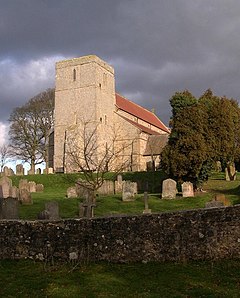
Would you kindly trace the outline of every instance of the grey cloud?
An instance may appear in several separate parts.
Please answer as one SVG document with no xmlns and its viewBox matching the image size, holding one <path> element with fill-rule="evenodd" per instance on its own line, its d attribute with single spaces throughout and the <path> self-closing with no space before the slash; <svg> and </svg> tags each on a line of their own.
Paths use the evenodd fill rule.
<svg viewBox="0 0 240 298">
<path fill-rule="evenodd" d="M 28 98 L 47 88 L 54 80 L 54 58 L 50 62 L 52 67 L 44 65 L 47 69 L 51 69 L 44 80 L 35 72 L 35 76 L 26 76 L 26 83 L 23 79 L 20 85 L 13 81 L 17 79 L 9 69 L 3 68 L 1 61 L 8 59 L 12 62 L 12 66 L 18 73 L 31 60 L 40 61 L 49 57 L 76 57 L 89 54 L 95 54 L 113 65 L 116 73 L 116 83 L 117 91 L 147 108 L 154 108 L 163 121 L 167 124 L 170 114 L 169 98 L 177 91 L 188 88 L 194 95 L 199 96 L 208 88 L 212 88 L 218 95 L 225 95 L 229 97 L 239 98 L 238 80 L 240 64 L 239 54 L 240 42 L 240 2 L 236 0 L 196 0 L 192 1 L 180 0 L 123 0 L 119 1 L 107 0 L 14 0 L 8 1 L 0 0 L 0 101 L 1 105 L 0 116 L 0 121 L 5 121 L 12 108 Z"/>
</svg>

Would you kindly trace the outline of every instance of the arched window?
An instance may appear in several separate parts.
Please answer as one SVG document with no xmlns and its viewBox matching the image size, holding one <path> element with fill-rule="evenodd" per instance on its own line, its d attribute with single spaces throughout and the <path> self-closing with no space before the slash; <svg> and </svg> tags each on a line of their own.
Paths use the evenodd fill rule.
<svg viewBox="0 0 240 298">
<path fill-rule="evenodd" d="M 76 69 L 74 69 L 73 72 L 73 81 L 76 81 Z"/>
</svg>

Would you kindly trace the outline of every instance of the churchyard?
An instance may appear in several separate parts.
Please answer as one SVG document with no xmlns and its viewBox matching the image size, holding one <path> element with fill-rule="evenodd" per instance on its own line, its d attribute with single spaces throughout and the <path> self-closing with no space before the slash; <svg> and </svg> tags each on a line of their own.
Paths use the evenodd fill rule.
<svg viewBox="0 0 240 298">
<path fill-rule="evenodd" d="M 199 208 L 204 208 L 206 203 L 212 200 L 216 194 L 224 194 L 229 201 L 233 205 L 240 203 L 239 178 L 235 181 L 225 181 L 223 173 L 214 173 L 211 178 L 203 187 L 203 192 L 196 193 L 194 197 L 188 197 L 184 198 L 179 195 L 176 196 L 176 199 L 160 199 L 160 194 L 162 182 L 166 177 L 159 171 L 154 173 L 125 173 L 124 179 L 129 179 L 133 181 L 138 181 L 143 185 L 133 201 L 123 201 L 121 194 L 109 195 L 99 195 L 96 200 L 96 208 L 94 208 L 94 216 L 109 216 L 119 214 L 142 214 L 144 210 L 144 196 L 145 186 L 143 182 L 148 182 L 148 206 L 153 213 L 180 210 L 185 210 Z M 44 210 L 45 203 L 52 201 L 58 202 L 60 218 L 77 218 L 79 215 L 78 204 L 84 200 L 80 198 L 67 198 L 66 196 L 68 187 L 74 186 L 74 181 L 80 177 L 79 174 L 71 174 L 65 175 L 60 174 L 56 175 L 33 175 L 23 176 L 29 181 L 34 181 L 38 184 L 44 185 L 44 192 L 35 192 L 31 194 L 33 202 L 31 205 L 19 205 L 19 218 L 27 220 L 35 220 L 40 212 Z M 17 186 L 23 177 L 19 176 L 12 176 L 13 185 Z M 151 175 L 154 175 L 155 181 L 153 186 L 152 180 Z M 107 178 L 111 179 L 111 175 Z"/>
<path fill-rule="evenodd" d="M 19 297 L 28 297 L 32 296 L 41 297 L 199 297 L 203 296 L 210 297 L 238 297 L 239 291 L 239 275 L 240 265 L 238 260 L 231 260 L 189 261 L 185 263 L 172 262 L 168 263 L 150 262 L 122 264 L 117 264 L 105 262 L 95 262 L 85 259 L 84 261 L 72 260 L 63 263 L 55 260 L 42 262 L 29 260 L 0 260 L 0 292 L 2 297 L 14 297 L 17 291 Z M 99 195 L 96 200 L 96 208 L 94 208 L 94 217 L 118 215 L 144 214 L 144 210 L 150 210 L 154 213 L 204 208 L 206 203 L 212 201 L 216 195 L 223 195 L 233 205 L 240 203 L 240 176 L 234 181 L 226 181 L 223 173 L 214 173 L 203 188 L 203 192 L 195 193 L 195 197 L 183 197 L 178 193 L 175 199 L 160 199 L 162 181 L 166 178 L 159 172 L 154 173 L 128 173 L 122 178 L 138 182 L 142 187 L 136 196 L 135 200 L 123 201 L 121 194 L 109 195 Z M 63 219 L 70 218 L 79 218 L 79 204 L 84 201 L 80 198 L 66 198 L 67 189 L 74 185 L 73 181 L 79 178 L 79 174 L 59 175 L 30 175 L 22 177 L 16 176 L 11 177 L 14 186 L 18 186 L 22 178 L 44 185 L 44 191 L 31 193 L 32 204 L 19 204 L 19 218 L 25 220 L 36 220 L 38 214 L 42 211 L 53 206 L 45 205 L 51 202 L 56 202 L 59 210 L 59 217 Z M 144 196 L 146 184 L 148 189 L 148 197 L 146 205 L 146 192 Z"/>
</svg>

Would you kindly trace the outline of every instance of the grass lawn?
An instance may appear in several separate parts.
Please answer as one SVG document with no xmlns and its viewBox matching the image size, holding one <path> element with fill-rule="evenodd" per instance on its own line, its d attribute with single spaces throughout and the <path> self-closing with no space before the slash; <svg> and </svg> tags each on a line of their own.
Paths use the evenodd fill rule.
<svg viewBox="0 0 240 298">
<path fill-rule="evenodd" d="M 183 264 L 166 263 L 162 264 L 156 263 L 114 264 L 107 263 L 81 264 L 56 264 L 52 265 L 28 260 L 16 261 L 5 260 L 0 262 L 0 291 L 1 297 L 240 297 L 240 262 L 236 260 L 223 261 L 213 262 L 191 262 Z"/>
</svg>

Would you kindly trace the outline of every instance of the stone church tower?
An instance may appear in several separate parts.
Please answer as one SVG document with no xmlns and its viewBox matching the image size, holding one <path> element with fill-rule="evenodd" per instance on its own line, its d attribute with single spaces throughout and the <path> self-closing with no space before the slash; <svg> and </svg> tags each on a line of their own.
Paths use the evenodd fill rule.
<svg viewBox="0 0 240 298">
<path fill-rule="evenodd" d="M 115 90 L 114 69 L 109 65 L 94 55 L 93 55 L 62 61 L 56 63 L 56 76 L 55 99 L 54 150 L 54 168 L 55 172 L 66 172 L 66 144 L 66 140 L 70 132 L 76 131 L 77 127 L 84 121 L 91 121 L 95 127 L 97 123 L 101 123 L 98 133 L 98 141 L 105 140 L 109 134 L 110 124 L 114 122 L 115 98 Z"/>
</svg>

